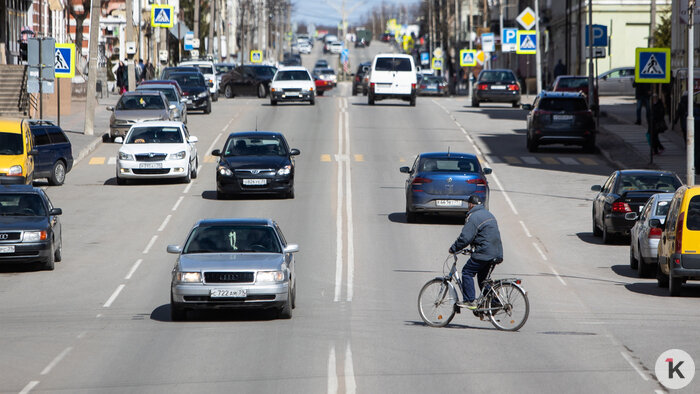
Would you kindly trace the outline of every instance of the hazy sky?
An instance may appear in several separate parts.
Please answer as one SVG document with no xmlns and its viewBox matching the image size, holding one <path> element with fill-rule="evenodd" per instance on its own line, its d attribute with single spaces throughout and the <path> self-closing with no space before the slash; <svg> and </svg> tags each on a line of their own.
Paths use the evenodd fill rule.
<svg viewBox="0 0 700 394">
<path fill-rule="evenodd" d="M 341 21 L 341 15 L 332 7 L 327 4 L 335 4 L 338 8 L 342 5 L 342 0 L 293 0 L 294 7 L 293 20 L 299 22 L 334 25 Z M 348 10 L 358 4 L 353 13 L 348 15 L 348 18 L 351 22 L 365 15 L 375 6 L 381 5 L 383 1 L 386 4 L 404 4 L 408 5 L 417 3 L 418 0 L 345 0 L 345 5 Z"/>
</svg>

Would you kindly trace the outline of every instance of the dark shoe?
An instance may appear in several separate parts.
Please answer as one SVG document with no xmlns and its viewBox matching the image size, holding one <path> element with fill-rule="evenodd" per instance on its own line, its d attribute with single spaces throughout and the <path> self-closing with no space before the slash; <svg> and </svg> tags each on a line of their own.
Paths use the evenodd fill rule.
<svg viewBox="0 0 700 394">
<path fill-rule="evenodd" d="M 476 305 L 475 301 L 465 301 L 467 300 L 464 301 L 457 304 L 460 308 L 465 308 L 470 310 L 474 310 L 477 309 L 477 303 Z"/>
</svg>

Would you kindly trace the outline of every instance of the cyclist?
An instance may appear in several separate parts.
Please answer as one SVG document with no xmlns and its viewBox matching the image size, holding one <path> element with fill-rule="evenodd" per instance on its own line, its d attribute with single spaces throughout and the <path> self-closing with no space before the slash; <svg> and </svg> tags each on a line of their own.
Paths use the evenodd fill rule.
<svg viewBox="0 0 700 394">
<path fill-rule="evenodd" d="M 457 305 L 472 310 L 477 309 L 473 279 L 476 273 L 480 288 L 487 275 L 491 264 L 499 264 L 503 258 L 503 250 L 497 222 L 495 218 L 483 205 L 482 198 L 473 193 L 468 200 L 468 211 L 465 223 L 460 235 L 449 249 L 449 253 L 454 254 L 472 244 L 474 251 L 462 270 L 462 290 L 464 298 L 463 302 Z"/>
</svg>

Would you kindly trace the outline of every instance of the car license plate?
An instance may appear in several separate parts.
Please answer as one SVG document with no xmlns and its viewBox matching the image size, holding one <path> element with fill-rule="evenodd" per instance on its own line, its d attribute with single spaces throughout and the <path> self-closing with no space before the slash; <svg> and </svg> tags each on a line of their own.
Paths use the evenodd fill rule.
<svg viewBox="0 0 700 394">
<path fill-rule="evenodd" d="M 140 163 L 138 168 L 147 169 L 162 168 L 162 163 Z"/>
<path fill-rule="evenodd" d="M 553 115 L 553 120 L 556 121 L 571 121 L 574 119 L 573 115 Z"/>
<path fill-rule="evenodd" d="M 435 200 L 436 206 L 443 207 L 461 207 L 462 205 L 462 201 L 460 200 Z"/>
<path fill-rule="evenodd" d="M 427 85 L 427 88 L 430 89 L 436 89 L 437 87 L 437 85 L 435 84 L 431 84 Z"/>
<path fill-rule="evenodd" d="M 490 88 L 494 90 L 505 90 L 506 88 L 506 86 L 498 85 L 492 85 Z"/>
<path fill-rule="evenodd" d="M 212 289 L 210 292 L 210 298 L 245 298 L 247 294 L 247 289 Z"/>
<path fill-rule="evenodd" d="M 9 245 L 7 246 L 0 246 L 0 253 L 14 253 L 15 251 L 15 246 L 13 245 Z"/>
<path fill-rule="evenodd" d="M 242 183 L 244 184 L 242 185 L 266 185 L 267 181 L 266 179 L 243 179 Z"/>
</svg>

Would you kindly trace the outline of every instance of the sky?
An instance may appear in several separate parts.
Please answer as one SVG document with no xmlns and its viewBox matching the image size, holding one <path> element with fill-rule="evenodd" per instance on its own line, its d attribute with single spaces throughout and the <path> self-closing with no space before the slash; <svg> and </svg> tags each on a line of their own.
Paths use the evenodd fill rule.
<svg viewBox="0 0 700 394">
<path fill-rule="evenodd" d="M 343 0 L 293 0 L 294 8 L 292 19 L 296 22 L 314 23 L 318 25 L 324 24 L 327 25 L 334 25 L 340 22 L 341 18 L 340 14 L 332 7 L 327 4 L 329 3 L 334 4 L 339 8 Z M 419 0 L 345 0 L 347 10 L 359 4 L 353 13 L 348 15 L 348 19 L 351 23 L 367 14 L 373 7 L 381 5 L 383 1 L 386 4 L 414 4 Z"/>
</svg>

